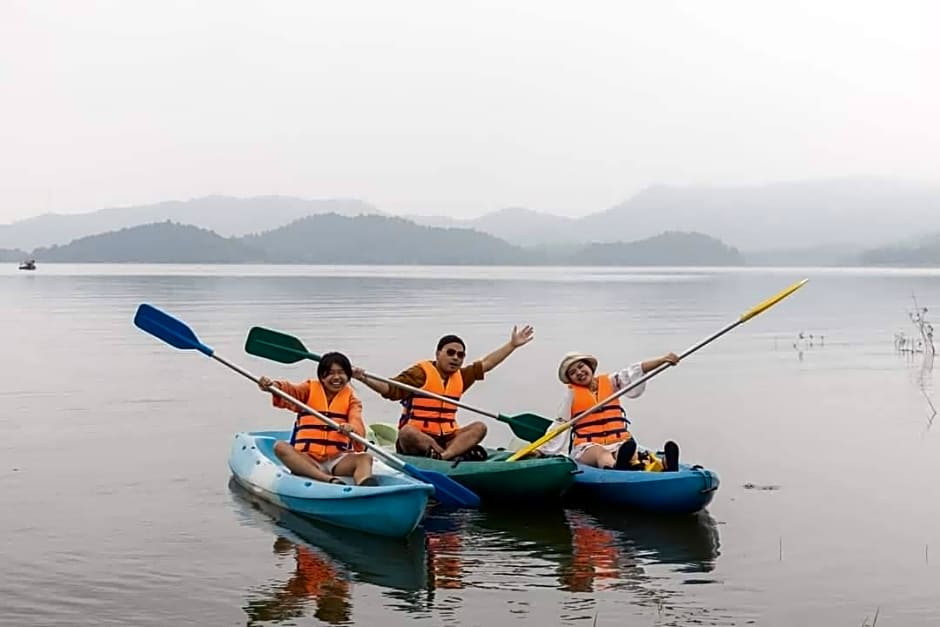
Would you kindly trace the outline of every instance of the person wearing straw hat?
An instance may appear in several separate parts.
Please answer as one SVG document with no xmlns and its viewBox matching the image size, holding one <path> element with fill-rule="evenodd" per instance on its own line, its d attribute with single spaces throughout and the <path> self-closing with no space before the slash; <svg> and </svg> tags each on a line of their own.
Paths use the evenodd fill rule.
<svg viewBox="0 0 940 627">
<path fill-rule="evenodd" d="M 678 469 L 679 450 L 675 442 L 669 441 L 664 445 L 665 460 L 660 460 L 650 452 L 637 453 L 637 444 L 628 428 L 630 423 L 618 397 L 578 421 L 569 431 L 560 434 L 539 448 L 539 452 L 544 455 L 569 454 L 576 462 L 594 467 L 621 470 L 660 470 L 673 471 Z M 633 364 L 619 371 L 596 374 L 599 360 L 590 353 L 568 352 L 558 366 L 558 378 L 567 388 L 552 430 L 626 387 L 647 373 L 667 363 L 676 365 L 680 358 L 672 351 L 661 357 Z M 628 398 L 638 398 L 646 388 L 644 383 L 625 393 Z"/>
</svg>

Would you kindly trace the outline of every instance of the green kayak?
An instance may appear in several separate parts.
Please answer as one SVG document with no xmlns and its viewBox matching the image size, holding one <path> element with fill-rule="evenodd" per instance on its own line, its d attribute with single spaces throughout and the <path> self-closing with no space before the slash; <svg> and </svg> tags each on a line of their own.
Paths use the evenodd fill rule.
<svg viewBox="0 0 940 627">
<path fill-rule="evenodd" d="M 486 461 L 443 461 L 421 456 L 397 455 L 403 460 L 420 469 L 440 472 L 477 493 L 484 502 L 516 502 L 521 501 L 550 503 L 558 500 L 573 483 L 576 466 L 569 458 L 562 456 L 524 459 L 513 462 L 504 461 L 514 452 L 506 450 L 486 449 L 489 457 Z M 393 449 L 398 430 L 391 425 L 378 423 L 369 426 L 375 444 Z"/>
</svg>

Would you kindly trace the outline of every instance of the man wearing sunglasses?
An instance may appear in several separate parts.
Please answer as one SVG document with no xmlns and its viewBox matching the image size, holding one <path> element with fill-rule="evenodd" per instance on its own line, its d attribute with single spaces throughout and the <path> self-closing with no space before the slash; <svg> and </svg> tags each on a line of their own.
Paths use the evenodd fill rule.
<svg viewBox="0 0 940 627">
<path fill-rule="evenodd" d="M 487 455 L 480 445 L 487 432 L 486 425 L 478 420 L 460 428 L 456 421 L 456 406 L 434 399 L 414 394 L 407 390 L 368 378 L 360 368 L 353 368 L 353 376 L 387 399 L 401 402 L 403 406 L 395 449 L 401 454 L 427 456 L 444 460 L 460 458 L 467 460 L 485 460 Z M 466 348 L 463 340 L 455 335 L 446 335 L 438 341 L 435 361 L 420 361 L 392 379 L 398 382 L 456 400 L 476 381 L 483 379 L 485 374 L 501 363 L 515 350 L 533 339 L 535 330 L 528 324 L 521 328 L 513 327 L 509 341 L 479 360 L 465 367 Z"/>
</svg>

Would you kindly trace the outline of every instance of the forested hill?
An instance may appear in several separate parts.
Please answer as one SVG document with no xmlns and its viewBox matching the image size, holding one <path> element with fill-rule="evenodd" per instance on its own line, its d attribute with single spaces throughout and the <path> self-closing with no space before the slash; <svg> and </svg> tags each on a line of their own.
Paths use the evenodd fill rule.
<svg viewBox="0 0 940 627">
<path fill-rule="evenodd" d="M 866 265 L 899 266 L 930 266 L 935 267 L 940 266 L 940 234 L 935 234 L 916 243 L 895 245 L 867 250 L 861 256 L 861 262 Z"/>
<path fill-rule="evenodd" d="M 224 238 L 211 231 L 169 221 L 128 228 L 78 239 L 66 245 L 38 249 L 30 255 L 40 262 L 183 263 L 249 263 L 443 265 L 693 265 L 740 265 L 744 263 L 738 251 L 711 237 L 697 233 L 669 232 L 637 242 L 581 245 L 552 250 L 517 247 L 495 237 L 469 229 L 427 227 L 399 218 L 371 215 L 349 217 L 333 214 L 323 214 L 304 218 L 265 233 L 237 238 Z M 26 254 L 17 254 L 16 259 L 26 258 Z"/>
<path fill-rule="evenodd" d="M 192 226 L 166 222 L 138 226 L 81 238 L 66 245 L 37 249 L 32 256 L 41 261 L 133 263 L 247 263 L 264 261 L 264 253 L 236 239 L 223 238 L 211 231 Z"/>
<path fill-rule="evenodd" d="M 648 265 L 667 266 L 671 265 L 686 266 L 711 265 L 715 266 L 744 265 L 746 261 L 736 248 L 728 246 L 719 240 L 703 234 L 670 231 L 646 239 L 633 242 L 599 243 L 586 246 L 577 251 L 568 258 L 567 263 L 574 265 L 618 265 L 639 266 Z"/>
<path fill-rule="evenodd" d="M 243 237 L 242 241 L 248 245 L 265 251 L 270 262 L 281 263 L 354 264 L 399 264 L 492 265 L 525 263 L 532 261 L 532 254 L 493 236 L 469 229 L 440 228 L 421 226 L 405 219 L 372 215 L 349 217 L 332 214 L 324 214 L 303 218 L 280 228 L 258 235 Z"/>
</svg>

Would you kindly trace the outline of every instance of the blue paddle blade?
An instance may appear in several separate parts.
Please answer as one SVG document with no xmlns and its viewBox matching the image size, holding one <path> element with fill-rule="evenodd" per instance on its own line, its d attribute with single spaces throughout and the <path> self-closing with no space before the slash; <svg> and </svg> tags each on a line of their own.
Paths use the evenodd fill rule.
<svg viewBox="0 0 940 627">
<path fill-rule="evenodd" d="M 140 304 L 134 318 L 134 324 L 140 329 L 177 348 L 186 350 L 195 349 L 209 356 L 213 356 L 213 349 L 201 343 L 196 335 L 185 323 L 158 309 L 148 304 Z"/>
<path fill-rule="evenodd" d="M 450 506 L 472 508 L 478 508 L 481 502 L 478 495 L 459 483 L 439 472 L 419 469 L 408 463 L 404 463 L 404 469 L 410 475 L 434 486 L 435 490 L 435 497 L 440 503 Z"/>
</svg>

